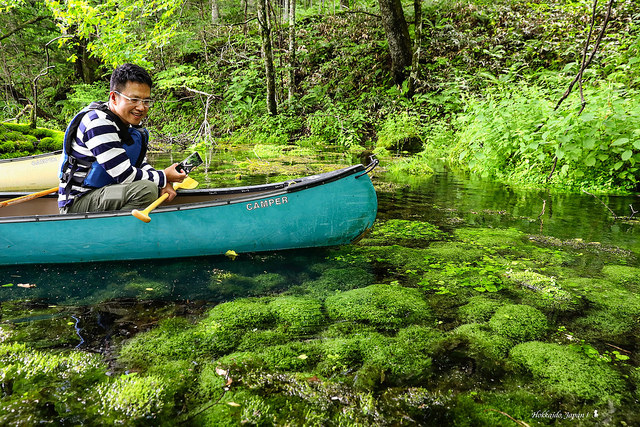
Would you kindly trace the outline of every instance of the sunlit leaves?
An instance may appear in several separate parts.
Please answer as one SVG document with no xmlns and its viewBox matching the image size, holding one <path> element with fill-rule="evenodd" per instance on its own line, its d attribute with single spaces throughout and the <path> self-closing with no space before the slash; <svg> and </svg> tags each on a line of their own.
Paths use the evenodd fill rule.
<svg viewBox="0 0 640 427">
<path fill-rule="evenodd" d="M 87 46 L 90 52 L 112 67 L 127 62 L 133 62 L 150 67 L 149 52 L 166 46 L 177 33 L 179 21 L 174 18 L 175 11 L 182 5 L 182 0 L 156 0 L 152 1 L 134 0 L 115 1 L 110 0 L 96 4 L 87 0 L 45 0 L 57 20 L 57 24 L 63 34 L 73 34 L 88 41 Z M 69 43 L 67 39 L 61 39 L 60 44 Z"/>
</svg>

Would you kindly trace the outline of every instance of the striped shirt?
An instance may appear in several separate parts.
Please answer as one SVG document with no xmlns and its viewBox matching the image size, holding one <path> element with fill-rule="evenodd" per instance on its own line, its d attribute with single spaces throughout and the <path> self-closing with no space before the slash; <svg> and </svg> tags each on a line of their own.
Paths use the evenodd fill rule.
<svg viewBox="0 0 640 427">
<path fill-rule="evenodd" d="M 83 182 L 91 168 L 88 163 L 98 162 L 117 183 L 129 183 L 140 180 L 149 180 L 157 184 L 159 188 L 163 188 L 167 182 L 164 172 L 156 170 L 148 164 L 146 156 L 138 169 L 131 162 L 123 146 L 123 142 L 119 136 L 117 124 L 103 111 L 97 110 L 90 110 L 83 117 L 71 146 L 72 150 L 72 156 L 80 161 L 73 176 L 73 181 L 77 183 Z M 61 180 L 59 192 L 58 203 L 60 209 L 72 205 L 74 199 L 78 198 L 95 188 L 83 185 L 72 185 L 69 193 L 65 194 L 66 183 Z"/>
</svg>

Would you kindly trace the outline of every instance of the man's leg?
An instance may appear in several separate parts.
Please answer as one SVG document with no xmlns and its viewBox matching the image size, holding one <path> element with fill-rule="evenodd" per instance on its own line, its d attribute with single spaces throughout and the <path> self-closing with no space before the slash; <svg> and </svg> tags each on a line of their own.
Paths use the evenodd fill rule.
<svg viewBox="0 0 640 427">
<path fill-rule="evenodd" d="M 141 180 L 126 184 L 116 184 L 110 185 L 91 191 L 74 201 L 68 212 L 73 213 L 126 210 L 143 209 L 158 198 L 159 190 L 156 184 L 147 180 Z"/>
</svg>

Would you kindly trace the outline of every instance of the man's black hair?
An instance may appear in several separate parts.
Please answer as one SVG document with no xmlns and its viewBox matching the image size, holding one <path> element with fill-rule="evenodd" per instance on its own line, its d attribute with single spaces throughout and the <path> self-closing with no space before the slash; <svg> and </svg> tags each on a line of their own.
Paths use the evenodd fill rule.
<svg viewBox="0 0 640 427">
<path fill-rule="evenodd" d="M 111 76 L 110 83 L 110 91 L 122 91 L 126 85 L 127 82 L 134 82 L 147 84 L 151 89 L 153 85 L 151 77 L 145 69 L 135 64 L 126 63 L 126 64 L 121 65 L 114 70 Z"/>
</svg>

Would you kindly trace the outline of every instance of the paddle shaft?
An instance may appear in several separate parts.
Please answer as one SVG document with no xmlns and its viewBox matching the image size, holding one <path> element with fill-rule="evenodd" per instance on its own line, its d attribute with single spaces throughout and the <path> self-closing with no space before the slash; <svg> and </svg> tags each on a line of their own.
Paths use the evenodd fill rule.
<svg viewBox="0 0 640 427">
<path fill-rule="evenodd" d="M 166 193 L 153 202 L 142 211 L 135 209 L 132 211 L 132 215 L 137 218 L 146 223 L 150 222 L 149 213 L 157 207 L 166 200 L 169 195 Z M 173 186 L 176 190 L 180 188 L 187 188 L 191 189 L 196 187 L 198 184 L 198 182 L 187 176 L 182 183 L 174 183 Z"/>
<path fill-rule="evenodd" d="M 35 193 L 0 202 L 0 208 L 28 201 L 50 194 L 54 193 L 58 191 L 58 187 L 55 187 Z"/>
</svg>

